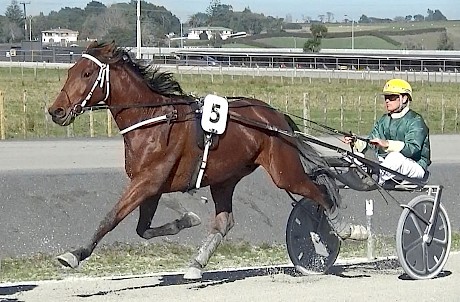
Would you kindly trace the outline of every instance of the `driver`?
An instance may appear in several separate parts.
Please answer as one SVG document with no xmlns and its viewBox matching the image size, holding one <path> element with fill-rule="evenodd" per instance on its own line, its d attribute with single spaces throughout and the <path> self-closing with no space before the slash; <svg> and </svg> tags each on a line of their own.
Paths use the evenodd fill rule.
<svg viewBox="0 0 460 302">
<path fill-rule="evenodd" d="M 411 178 L 417 178 L 421 179 L 427 177 L 426 173 L 428 167 L 431 163 L 429 130 L 422 116 L 409 108 L 410 103 L 412 100 L 412 89 L 410 84 L 404 80 L 400 79 L 392 79 L 385 83 L 383 90 L 384 102 L 387 113 L 382 116 L 375 124 L 369 135 L 369 144 L 352 136 L 345 136 L 343 141 L 349 144 L 354 142 L 355 149 L 359 152 L 364 152 L 370 147 L 374 147 L 381 165 Z M 394 175 L 380 169 L 379 182 L 380 185 L 394 185 L 394 181 L 389 181 Z"/>
</svg>

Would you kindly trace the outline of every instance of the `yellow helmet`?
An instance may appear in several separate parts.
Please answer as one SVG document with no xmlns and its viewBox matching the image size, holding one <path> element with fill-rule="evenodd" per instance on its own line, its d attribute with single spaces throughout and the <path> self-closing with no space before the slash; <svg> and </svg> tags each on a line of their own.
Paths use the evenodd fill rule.
<svg viewBox="0 0 460 302">
<path fill-rule="evenodd" d="M 408 94 L 411 100 L 412 100 L 412 90 L 411 86 L 407 81 L 400 79 L 392 79 L 388 81 L 387 81 L 383 89 L 383 94 Z"/>
</svg>

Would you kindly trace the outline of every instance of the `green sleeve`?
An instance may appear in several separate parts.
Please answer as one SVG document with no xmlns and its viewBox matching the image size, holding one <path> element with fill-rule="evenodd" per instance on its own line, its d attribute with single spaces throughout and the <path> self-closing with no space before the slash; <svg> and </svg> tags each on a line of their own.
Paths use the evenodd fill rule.
<svg viewBox="0 0 460 302">
<path fill-rule="evenodd" d="M 428 129 L 425 123 L 422 118 L 419 116 L 410 121 L 409 125 L 408 125 L 404 140 L 405 145 L 401 152 L 404 156 L 415 159 L 421 157 L 421 153 L 424 142 L 428 134 Z"/>
</svg>

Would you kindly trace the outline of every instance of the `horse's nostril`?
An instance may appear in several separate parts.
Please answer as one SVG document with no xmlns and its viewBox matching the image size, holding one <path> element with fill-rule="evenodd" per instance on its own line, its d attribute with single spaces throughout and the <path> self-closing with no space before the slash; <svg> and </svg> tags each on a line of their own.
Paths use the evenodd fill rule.
<svg viewBox="0 0 460 302">
<path fill-rule="evenodd" d="M 61 107 L 58 108 L 51 112 L 52 115 L 56 117 L 64 117 L 65 115 L 65 110 Z"/>
</svg>

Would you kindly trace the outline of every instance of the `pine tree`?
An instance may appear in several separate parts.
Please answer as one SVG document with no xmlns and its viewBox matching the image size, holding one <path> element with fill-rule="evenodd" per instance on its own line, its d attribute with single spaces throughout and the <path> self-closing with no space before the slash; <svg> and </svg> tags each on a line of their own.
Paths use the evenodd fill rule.
<svg viewBox="0 0 460 302">
<path fill-rule="evenodd" d="M 17 1 L 18 0 L 12 0 L 10 5 L 6 7 L 5 15 L 9 21 L 18 25 L 20 25 L 23 23 L 24 15 Z"/>
</svg>

